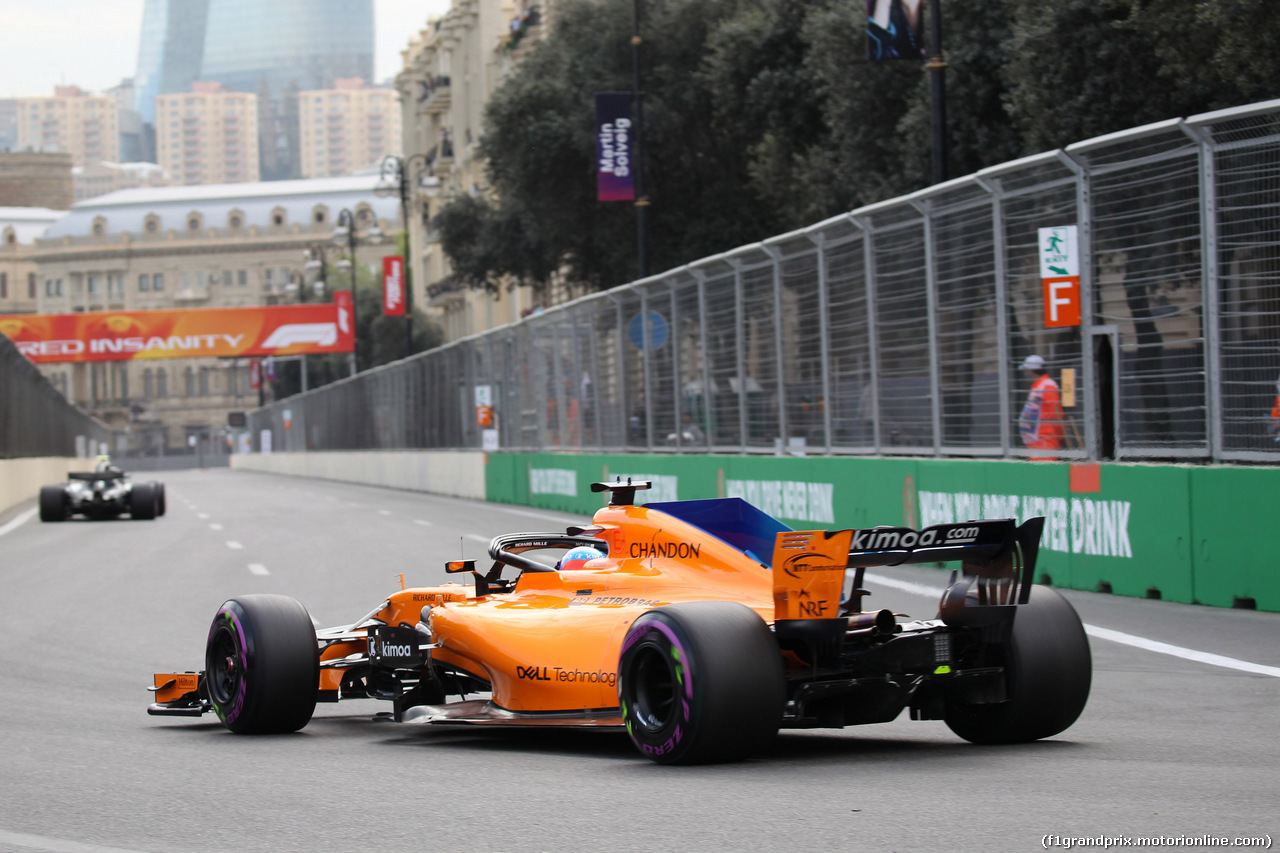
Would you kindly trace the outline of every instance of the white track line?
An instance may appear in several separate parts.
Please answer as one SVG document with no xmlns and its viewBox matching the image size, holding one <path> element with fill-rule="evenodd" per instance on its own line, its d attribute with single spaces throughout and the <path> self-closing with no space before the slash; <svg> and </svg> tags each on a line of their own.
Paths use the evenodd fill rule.
<svg viewBox="0 0 1280 853">
<path fill-rule="evenodd" d="M 224 529 L 222 524 L 214 523 L 209 524 L 209 528 L 214 531 L 220 531 Z"/>
<path fill-rule="evenodd" d="M 243 544 L 237 541 L 232 540 L 228 540 L 226 543 L 227 547 L 233 550 L 241 550 L 244 548 Z"/>
<path fill-rule="evenodd" d="M 67 840 L 0 830 L 0 844 L 43 853 L 140 853 L 140 851 L 83 843 Z"/>
<path fill-rule="evenodd" d="M 23 512 L 2 526 L 0 526 L 0 536 L 6 535 L 19 527 L 28 521 L 37 514 L 37 508 L 33 507 Z"/>
<path fill-rule="evenodd" d="M 1280 667 L 1268 666 L 1164 643 L 1139 636 L 1091 625 L 1085 624 L 1086 633 L 1091 637 L 1130 646 L 1148 651 L 1215 666 L 1256 674 L 1280 678 Z M 864 580 L 910 593 L 933 597 L 940 596 L 944 589 L 890 578 L 877 574 L 867 573 Z"/>
<path fill-rule="evenodd" d="M 257 563 L 252 563 L 247 565 L 250 572 L 256 575 L 267 575 L 270 573 L 263 564 Z"/>
</svg>

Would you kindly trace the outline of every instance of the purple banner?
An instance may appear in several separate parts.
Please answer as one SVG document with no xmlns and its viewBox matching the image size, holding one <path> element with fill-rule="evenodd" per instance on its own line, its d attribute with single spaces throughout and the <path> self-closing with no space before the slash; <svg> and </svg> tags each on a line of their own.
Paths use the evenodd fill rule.
<svg viewBox="0 0 1280 853">
<path fill-rule="evenodd" d="M 633 143 L 631 111 L 631 93 L 596 93 L 597 165 L 597 201 L 629 201 L 635 199 L 633 160 Z"/>
</svg>

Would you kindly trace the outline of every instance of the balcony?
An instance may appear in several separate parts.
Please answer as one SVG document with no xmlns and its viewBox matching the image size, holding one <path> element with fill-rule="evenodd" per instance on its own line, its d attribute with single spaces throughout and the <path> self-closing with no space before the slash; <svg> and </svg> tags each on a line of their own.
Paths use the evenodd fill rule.
<svg viewBox="0 0 1280 853">
<path fill-rule="evenodd" d="M 421 91 L 418 98 L 420 110 L 427 113 L 445 113 L 451 106 L 451 78 L 446 75 L 436 75 L 421 82 Z"/>
<path fill-rule="evenodd" d="M 211 297 L 207 286 L 203 285 L 198 285 L 181 289 L 175 292 L 173 297 L 175 302 L 181 304 L 189 304 L 206 301 Z"/>
</svg>

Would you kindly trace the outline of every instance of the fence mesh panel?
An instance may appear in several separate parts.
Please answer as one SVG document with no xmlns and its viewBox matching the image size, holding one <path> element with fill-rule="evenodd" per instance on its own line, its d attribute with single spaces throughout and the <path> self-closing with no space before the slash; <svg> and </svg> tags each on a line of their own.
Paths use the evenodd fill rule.
<svg viewBox="0 0 1280 853">
<path fill-rule="evenodd" d="M 1280 461 L 1269 415 L 1280 386 L 1280 100 L 1141 128 L 1020 160 L 533 315 L 520 322 L 259 409 L 250 420 L 258 448 L 265 431 L 274 450 L 497 447 L 526 450 L 877 454 L 1028 457 L 1016 424 L 1031 382 L 1018 365 L 1038 354 L 1061 387 L 1065 438 L 1056 458 Z M 1065 227 L 1078 230 L 1080 324 L 1053 326 L 1046 308 L 1039 229 Z M 476 388 L 487 388 L 494 422 L 478 423 Z"/>
</svg>

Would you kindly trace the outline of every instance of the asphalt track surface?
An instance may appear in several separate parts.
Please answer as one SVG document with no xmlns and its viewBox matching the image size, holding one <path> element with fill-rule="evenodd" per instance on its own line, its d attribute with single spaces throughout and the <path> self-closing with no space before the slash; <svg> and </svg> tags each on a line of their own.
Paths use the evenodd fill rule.
<svg viewBox="0 0 1280 853">
<path fill-rule="evenodd" d="M 159 520 L 41 524 L 30 504 L 0 515 L 0 852 L 91 853 L 150 851 L 806 851 L 1044 850 L 1045 837 L 1275 837 L 1280 831 L 1280 615 L 1067 592 L 1090 630 L 1095 669 L 1091 701 L 1077 724 L 1053 740 L 1011 747 L 978 747 L 961 742 L 940 722 L 899 721 L 876 726 L 783 733 L 766 756 L 736 765 L 672 768 L 651 764 L 619 733 L 441 729 L 373 721 L 387 703 L 359 700 L 320 706 L 313 721 L 297 735 L 233 736 L 214 721 L 146 716 L 151 672 L 200 668 L 209 620 L 226 597 L 253 592 L 285 593 L 301 600 L 322 625 L 342 624 L 364 614 L 399 584 L 440 584 L 444 560 L 482 556 L 486 540 L 501 532 L 563 529 L 575 516 L 343 484 L 221 470 L 165 473 L 169 514 Z M 932 567 L 876 571 L 869 604 L 931 619 L 946 574 Z"/>
</svg>

